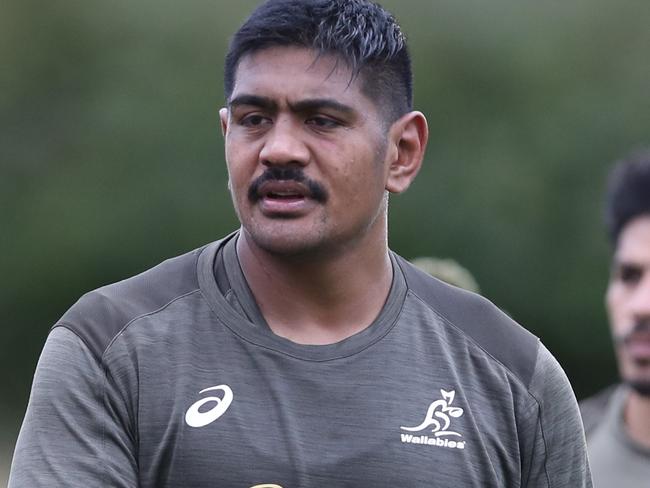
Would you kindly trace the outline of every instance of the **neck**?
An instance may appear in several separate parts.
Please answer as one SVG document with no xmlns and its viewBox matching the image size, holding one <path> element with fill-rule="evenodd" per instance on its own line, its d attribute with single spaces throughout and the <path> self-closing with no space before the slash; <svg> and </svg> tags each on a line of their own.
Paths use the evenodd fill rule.
<svg viewBox="0 0 650 488">
<path fill-rule="evenodd" d="M 237 251 L 244 275 L 265 319 L 274 333 L 301 344 L 331 344 L 344 339 L 364 329 L 372 323 L 379 314 L 387 298 L 392 280 L 392 268 L 385 235 L 383 239 L 367 239 L 339 253 L 329 253 L 323 257 L 307 256 L 286 256 L 269 253 L 255 244 L 248 233 L 242 229 L 237 244 Z"/>
<path fill-rule="evenodd" d="M 628 434 L 635 442 L 644 447 L 650 448 L 650 397 L 643 396 L 634 391 L 630 391 L 627 401 L 625 411 L 625 422 Z"/>
</svg>

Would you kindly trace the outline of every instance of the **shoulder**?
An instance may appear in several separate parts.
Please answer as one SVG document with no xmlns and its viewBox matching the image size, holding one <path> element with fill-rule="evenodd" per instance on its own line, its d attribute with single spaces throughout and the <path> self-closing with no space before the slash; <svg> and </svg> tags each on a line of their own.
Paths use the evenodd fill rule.
<svg viewBox="0 0 650 488">
<path fill-rule="evenodd" d="M 420 299 L 451 327 L 455 328 L 504 366 L 526 386 L 530 386 L 536 368 L 537 358 L 540 348 L 540 342 L 538 338 L 519 325 L 488 300 L 478 295 L 444 283 L 423 272 L 398 255 L 397 262 L 404 273 L 409 291 Z"/>
<path fill-rule="evenodd" d="M 608 409 L 612 399 L 619 390 L 622 385 L 612 385 L 595 394 L 580 401 L 579 406 L 586 434 L 588 435 L 599 425 Z"/>
<path fill-rule="evenodd" d="M 205 246 L 180 256 L 169 259 L 150 269 L 128 279 L 99 288 L 84 295 L 64 314 L 54 327 L 64 327 L 76 334 L 87 346 L 96 359 L 100 359 L 111 341 L 131 322 L 141 316 L 153 313 L 175 300 L 199 289 L 197 270 L 198 258 Z"/>
</svg>

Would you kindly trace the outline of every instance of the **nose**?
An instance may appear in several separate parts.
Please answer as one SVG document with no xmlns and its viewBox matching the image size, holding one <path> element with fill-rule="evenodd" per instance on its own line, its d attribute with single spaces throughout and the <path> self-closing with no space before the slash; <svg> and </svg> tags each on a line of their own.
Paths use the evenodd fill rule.
<svg viewBox="0 0 650 488">
<path fill-rule="evenodd" d="M 637 320 L 650 320 L 650 269 L 646 269 L 631 298 L 630 307 L 631 311 Z"/>
<path fill-rule="evenodd" d="M 292 121 L 290 117 L 278 117 L 273 126 L 267 133 L 259 156 L 261 163 L 268 166 L 277 165 L 297 164 L 303 166 L 309 162 L 310 154 L 309 150 L 302 137 L 302 128 L 299 124 Z"/>
</svg>

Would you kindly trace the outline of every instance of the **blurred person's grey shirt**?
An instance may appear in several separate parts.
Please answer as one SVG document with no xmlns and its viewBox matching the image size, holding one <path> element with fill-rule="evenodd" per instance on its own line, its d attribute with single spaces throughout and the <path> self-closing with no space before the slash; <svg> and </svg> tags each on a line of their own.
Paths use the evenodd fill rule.
<svg viewBox="0 0 650 488">
<path fill-rule="evenodd" d="M 139 276 L 88 293 L 63 316 L 50 333 L 36 371 L 29 405 L 17 444 L 9 481 L 9 487 L 211 487 L 246 488 L 266 484 L 287 488 L 428 486 L 445 487 L 529 487 L 578 488 L 591 486 L 582 426 L 575 398 L 564 372 L 541 342 L 483 298 L 437 281 L 392 254 L 394 276 L 388 299 L 376 320 L 363 331 L 330 346 L 300 345 L 275 335 L 264 321 L 239 266 L 232 237 L 163 263 Z"/>
<path fill-rule="evenodd" d="M 624 416 L 625 400 L 630 392 L 626 385 L 615 385 L 581 402 L 580 406 L 586 432 L 588 452 L 591 463 L 594 483 L 595 487 L 636 488 L 650 485 L 650 449 L 636 443 L 628 434 L 625 425 Z"/>
</svg>

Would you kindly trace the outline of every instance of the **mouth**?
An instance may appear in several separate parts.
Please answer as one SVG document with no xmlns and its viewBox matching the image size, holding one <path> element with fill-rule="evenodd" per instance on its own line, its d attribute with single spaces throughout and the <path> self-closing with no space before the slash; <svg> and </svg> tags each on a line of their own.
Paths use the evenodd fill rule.
<svg viewBox="0 0 650 488">
<path fill-rule="evenodd" d="M 646 333 L 640 334 L 633 334 L 626 338 L 623 344 L 627 353 L 634 361 L 646 364 L 650 364 L 650 334 Z"/>
<path fill-rule="evenodd" d="M 640 324 L 636 324 L 631 330 L 624 334 L 619 335 L 615 340 L 621 349 L 628 358 L 639 366 L 650 366 L 650 327 L 645 323 Z"/>
<path fill-rule="evenodd" d="M 287 218 L 299 216 L 305 213 L 317 204 L 316 200 L 308 187 L 300 182 L 292 180 L 271 180 L 263 183 L 258 187 L 255 200 L 258 202 L 263 213 L 272 216 L 278 216 Z"/>
<path fill-rule="evenodd" d="M 300 183 L 293 181 L 281 181 L 270 181 L 261 185 L 258 191 L 259 196 L 263 199 L 294 200 L 310 198 L 310 193 L 308 189 Z"/>
<path fill-rule="evenodd" d="M 248 195 L 249 202 L 258 206 L 262 214 L 270 217 L 289 218 L 299 217 L 314 209 L 317 205 L 324 204 L 328 197 L 326 190 L 320 183 L 307 177 L 301 169 L 294 166 L 280 167 L 274 166 L 269 168 L 252 182 L 249 188 Z"/>
</svg>

